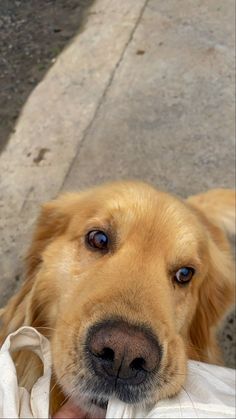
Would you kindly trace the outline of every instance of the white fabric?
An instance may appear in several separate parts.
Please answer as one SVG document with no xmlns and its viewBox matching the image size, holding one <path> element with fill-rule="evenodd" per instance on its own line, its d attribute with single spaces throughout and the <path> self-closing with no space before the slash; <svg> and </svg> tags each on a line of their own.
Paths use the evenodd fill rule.
<svg viewBox="0 0 236 419">
<path fill-rule="evenodd" d="M 194 361 L 188 361 L 188 373 L 187 380 L 182 390 L 176 397 L 160 401 L 149 411 L 132 407 L 114 399 L 109 401 L 106 418 L 134 418 L 132 419 L 141 418 L 236 418 L 235 399 L 235 370 L 223 367 L 216 366 Z"/>
<path fill-rule="evenodd" d="M 49 418 L 49 399 L 51 372 L 51 358 L 49 341 L 32 327 L 22 327 L 15 332 L 9 335 L 2 346 L 0 352 L 0 418 Z M 44 366 L 43 376 L 38 379 L 32 388 L 30 393 L 24 388 L 18 386 L 17 376 L 15 366 L 10 353 L 22 349 L 31 350 L 40 357 Z"/>
<path fill-rule="evenodd" d="M 33 328 L 29 327 L 23 327 L 8 336 L 0 350 L 0 418 L 49 418 L 49 401 L 51 370 L 51 364 L 50 345 L 48 340 Z M 124 418 L 128 419 L 145 418 L 236 418 L 235 403 L 235 370 L 202 363 L 194 361 L 188 361 L 188 375 L 187 380 L 181 392 L 174 398 L 160 401 L 149 411 L 132 407 L 114 399 L 109 400 L 106 418 Z M 43 376 L 38 379 L 29 394 L 27 390 L 18 386 L 16 371 L 14 363 L 10 353 L 20 349 L 24 349 L 31 350 L 41 358 L 44 366 Z"/>
</svg>

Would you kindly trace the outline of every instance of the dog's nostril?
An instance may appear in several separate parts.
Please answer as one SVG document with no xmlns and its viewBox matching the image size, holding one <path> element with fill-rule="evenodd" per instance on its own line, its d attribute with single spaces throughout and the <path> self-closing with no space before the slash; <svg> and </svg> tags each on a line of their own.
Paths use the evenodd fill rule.
<svg viewBox="0 0 236 419">
<path fill-rule="evenodd" d="M 135 358 L 130 364 L 130 368 L 133 370 L 140 371 L 145 370 L 146 362 L 144 358 L 140 357 L 139 358 Z"/>
<path fill-rule="evenodd" d="M 105 347 L 98 356 L 100 358 L 105 361 L 108 361 L 113 362 L 114 360 L 115 355 L 113 350 L 111 348 L 107 347 Z"/>
</svg>

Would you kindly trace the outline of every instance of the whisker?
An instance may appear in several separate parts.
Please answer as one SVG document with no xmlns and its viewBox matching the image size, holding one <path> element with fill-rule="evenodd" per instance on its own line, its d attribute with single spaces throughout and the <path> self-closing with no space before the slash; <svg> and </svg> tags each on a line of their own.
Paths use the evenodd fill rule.
<svg viewBox="0 0 236 419">
<path fill-rule="evenodd" d="M 54 377 L 52 377 L 55 382 L 54 383 L 50 390 L 50 395 L 58 384 L 59 386 L 60 384 L 60 380 L 66 375 L 67 371 L 66 371 L 61 375 L 62 376 L 58 378 L 54 375 L 52 376 Z"/>
<path fill-rule="evenodd" d="M 37 326 L 37 329 L 46 329 L 56 331 L 56 328 L 49 327 L 45 326 Z"/>
<path fill-rule="evenodd" d="M 69 395 L 68 394 L 60 404 L 60 408 L 61 407 L 69 400 L 71 396 Z"/>
<path fill-rule="evenodd" d="M 197 418 L 199 418 L 199 416 L 195 407 L 192 399 L 190 395 L 183 385 L 181 386 L 183 390 L 184 390 L 188 397 L 190 401 L 195 412 Z"/>
<path fill-rule="evenodd" d="M 53 391 L 56 386 L 57 385 L 61 385 L 60 381 L 71 371 L 73 371 L 74 366 L 73 361 L 66 366 L 66 370 L 62 373 L 62 375 L 58 377 L 56 376 L 54 371 L 52 371 L 52 377 L 51 379 L 55 381 L 55 382 L 51 389 L 50 390 L 50 394 Z"/>
</svg>

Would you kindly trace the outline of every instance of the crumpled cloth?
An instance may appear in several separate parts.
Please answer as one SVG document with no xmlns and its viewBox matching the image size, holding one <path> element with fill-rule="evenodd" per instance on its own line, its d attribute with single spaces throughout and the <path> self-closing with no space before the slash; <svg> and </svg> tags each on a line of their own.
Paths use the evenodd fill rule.
<svg viewBox="0 0 236 419">
<path fill-rule="evenodd" d="M 43 336 L 34 328 L 24 326 L 8 336 L 0 350 L 0 418 L 49 418 L 49 402 L 51 371 L 51 362 L 50 345 L 48 339 Z M 113 398 L 109 401 L 106 418 L 120 419 L 153 418 L 236 418 L 235 399 L 235 386 L 236 382 L 235 370 L 194 361 L 189 361 L 187 380 L 181 392 L 174 398 L 159 401 L 155 406 L 148 410 L 125 404 Z M 10 353 L 20 349 L 24 349 L 31 350 L 40 357 L 44 366 L 43 374 L 37 381 L 32 388 L 30 393 L 24 388 L 18 386 L 17 376 L 15 366 Z"/>
<path fill-rule="evenodd" d="M 133 419 L 140 418 L 223 418 L 236 418 L 235 395 L 236 376 L 234 369 L 226 368 L 195 361 L 188 361 L 188 373 L 186 382 L 181 391 L 178 395 L 172 398 L 159 401 L 151 410 L 139 409 L 123 403 L 114 399 L 109 401 L 106 418 L 110 418 L 114 419 L 119 418 Z"/>
<path fill-rule="evenodd" d="M 25 326 L 18 329 L 16 332 L 12 333 L 7 337 L 0 350 L 0 418 L 49 418 L 49 402 L 51 371 L 51 357 L 49 341 L 34 328 Z M 30 393 L 24 388 L 18 386 L 17 376 L 14 362 L 11 355 L 11 353 L 22 349 L 30 350 L 40 357 L 44 367 L 43 374 L 35 383 L 32 388 Z"/>
</svg>

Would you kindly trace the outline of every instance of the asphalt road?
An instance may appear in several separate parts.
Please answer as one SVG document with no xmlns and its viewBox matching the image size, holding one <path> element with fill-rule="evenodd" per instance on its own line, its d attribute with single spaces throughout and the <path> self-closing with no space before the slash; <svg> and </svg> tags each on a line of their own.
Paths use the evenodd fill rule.
<svg viewBox="0 0 236 419">
<path fill-rule="evenodd" d="M 84 21 L 88 13 L 88 9 L 93 0 L 11 0 L 1 0 L 0 3 L 0 152 L 7 143 L 10 134 L 14 129 L 15 124 L 22 107 L 30 93 L 45 75 L 57 56 L 68 43 L 71 39 L 82 27 Z"/>
</svg>

